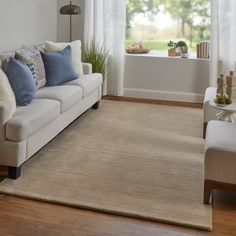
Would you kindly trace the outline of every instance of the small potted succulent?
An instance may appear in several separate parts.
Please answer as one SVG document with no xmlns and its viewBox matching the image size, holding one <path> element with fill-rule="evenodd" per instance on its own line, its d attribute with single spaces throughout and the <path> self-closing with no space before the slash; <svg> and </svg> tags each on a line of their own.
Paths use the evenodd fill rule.
<svg viewBox="0 0 236 236">
<path fill-rule="evenodd" d="M 181 56 L 183 58 L 188 58 L 189 56 L 188 49 L 187 45 L 186 47 L 182 47 L 182 51 Z"/>
<path fill-rule="evenodd" d="M 176 45 L 176 52 L 177 56 L 181 56 L 181 55 L 184 49 L 186 52 L 186 47 L 188 51 L 187 43 L 184 41 L 178 41 Z"/>
<path fill-rule="evenodd" d="M 171 41 L 166 45 L 169 47 L 168 52 L 168 56 L 173 57 L 177 56 L 176 55 L 176 43 L 172 41 Z"/>
</svg>

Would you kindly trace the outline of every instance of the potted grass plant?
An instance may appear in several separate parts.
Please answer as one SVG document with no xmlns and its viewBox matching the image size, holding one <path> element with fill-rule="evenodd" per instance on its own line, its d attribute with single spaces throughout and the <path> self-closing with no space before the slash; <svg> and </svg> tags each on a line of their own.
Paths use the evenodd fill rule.
<svg viewBox="0 0 236 236">
<path fill-rule="evenodd" d="M 172 41 L 168 41 L 170 42 L 166 45 L 169 47 L 168 52 L 168 56 L 173 57 L 177 56 L 176 55 L 176 43 Z"/>
<path fill-rule="evenodd" d="M 100 73 L 103 75 L 103 79 L 107 78 L 108 68 L 108 59 L 109 51 L 103 43 L 102 44 L 98 42 L 94 39 L 91 40 L 91 41 L 82 45 L 82 60 L 84 63 L 88 63 L 92 64 L 92 72 L 95 73 Z"/>
</svg>

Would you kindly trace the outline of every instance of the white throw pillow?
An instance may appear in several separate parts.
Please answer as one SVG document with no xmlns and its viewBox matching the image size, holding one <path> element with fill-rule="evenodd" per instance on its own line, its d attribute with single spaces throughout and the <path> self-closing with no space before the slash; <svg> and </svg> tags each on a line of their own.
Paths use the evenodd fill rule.
<svg viewBox="0 0 236 236">
<path fill-rule="evenodd" d="M 48 52 L 54 52 L 62 50 L 66 47 L 69 46 L 71 46 L 72 54 L 72 60 L 74 69 L 76 74 L 81 75 L 83 75 L 83 69 L 81 59 L 81 42 L 80 40 L 76 40 L 76 41 L 69 43 L 55 43 L 50 41 L 46 41 L 44 44 L 44 50 Z"/>
<path fill-rule="evenodd" d="M 16 103 L 15 96 L 10 84 L 6 75 L 2 70 L 1 68 L 0 70 L 0 101 L 4 102 L 8 102 L 9 104 L 10 109 L 10 113 L 11 117 L 12 117 L 16 110 Z"/>
</svg>

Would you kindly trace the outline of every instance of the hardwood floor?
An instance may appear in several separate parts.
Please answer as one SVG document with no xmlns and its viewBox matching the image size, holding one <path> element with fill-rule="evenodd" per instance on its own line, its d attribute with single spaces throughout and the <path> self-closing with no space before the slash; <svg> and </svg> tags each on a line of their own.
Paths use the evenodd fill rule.
<svg viewBox="0 0 236 236">
<path fill-rule="evenodd" d="M 219 191 L 215 191 L 213 199 L 213 218 L 214 232 L 208 232 L 152 222 L 105 214 L 57 205 L 36 201 L 29 200 L 0 194 L 0 236 L 32 236 L 49 236 L 53 235 L 62 236 L 72 235 L 79 236 L 163 236 L 236 236 L 236 193 L 232 193 Z M 0 167 L 0 182 L 6 177 L 6 168 Z"/>
<path fill-rule="evenodd" d="M 161 105 L 176 106 L 180 107 L 197 108 L 203 108 L 203 104 L 201 103 L 194 103 L 184 102 L 172 101 L 158 100 L 152 99 L 134 98 L 126 97 L 108 96 L 104 96 L 103 98 L 104 100 L 121 101 L 132 102 L 139 103 L 154 104 Z"/>
<path fill-rule="evenodd" d="M 24 199 L 0 194 L 0 236 L 54 236 L 114 236 L 201 236 L 236 236 L 236 193 L 231 193 L 219 191 L 215 191 L 213 201 L 213 218 L 214 232 L 208 232 L 178 227 L 165 224 L 151 222 L 124 217 L 105 214 L 73 208 Z M 0 181 L 6 177 L 6 168 L 0 167 Z M 180 105 L 200 108 L 199 104 L 190 106 L 190 104 L 172 104 L 173 105 Z"/>
<path fill-rule="evenodd" d="M 203 236 L 225 236 L 236 236 L 236 195 L 222 192 L 218 192 L 214 194 L 214 215 L 213 213 L 214 228 L 214 232 L 207 232 L 184 228 L 168 225 L 150 222 L 124 217 L 109 215 L 57 205 L 50 204 L 13 197 L 0 194 L 0 236 L 15 235 L 23 236 L 60 235 L 65 236 L 69 235 L 94 236 L 156 236 L 160 235 L 171 236 L 188 236 L 192 235 Z"/>
</svg>

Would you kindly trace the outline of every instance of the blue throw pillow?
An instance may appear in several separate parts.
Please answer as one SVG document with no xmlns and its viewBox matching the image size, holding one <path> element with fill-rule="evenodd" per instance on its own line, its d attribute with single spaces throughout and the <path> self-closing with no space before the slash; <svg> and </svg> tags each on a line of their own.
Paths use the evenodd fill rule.
<svg viewBox="0 0 236 236">
<path fill-rule="evenodd" d="M 14 59 L 15 58 L 10 58 L 9 61 L 6 66 L 5 71 L 16 98 L 16 102 L 18 106 L 25 106 L 31 103 L 31 102 L 35 96 L 36 90 L 36 85 L 32 74 L 29 68 L 26 64 L 24 64 L 18 60 Z"/>
<path fill-rule="evenodd" d="M 77 79 L 78 77 L 74 71 L 72 62 L 71 47 L 69 46 L 67 47 L 61 51 L 57 52 L 41 52 L 42 57 L 44 64 L 46 75 L 47 86 L 55 86 Z"/>
</svg>

